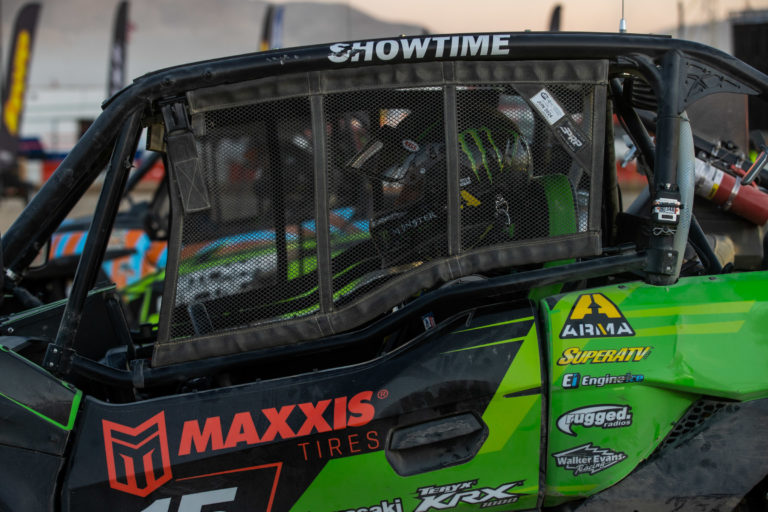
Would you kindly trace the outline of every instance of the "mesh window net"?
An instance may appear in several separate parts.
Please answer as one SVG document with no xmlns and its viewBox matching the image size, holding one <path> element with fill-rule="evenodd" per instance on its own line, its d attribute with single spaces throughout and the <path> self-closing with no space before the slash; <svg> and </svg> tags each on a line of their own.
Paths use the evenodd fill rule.
<svg viewBox="0 0 768 512">
<path fill-rule="evenodd" d="M 501 78 L 484 79 L 483 69 L 464 63 L 473 80 L 409 79 L 407 84 L 385 83 L 374 86 L 352 86 L 354 80 L 337 80 L 336 85 L 285 97 L 247 93 L 259 84 L 238 84 L 237 95 L 220 88 L 196 93 L 190 100 L 199 169 L 209 197 L 208 207 L 175 215 L 178 268 L 167 284 L 173 295 L 170 318 L 156 349 L 156 362 L 165 363 L 303 341 L 358 327 L 421 292 L 463 275 L 487 271 L 506 272 L 513 267 L 599 253 L 599 221 L 595 206 L 599 196 L 603 124 L 606 65 L 600 62 L 586 62 L 562 72 L 556 63 L 528 64 L 541 78 L 523 81 Z M 318 72 L 321 79 L 343 71 Z M 515 63 L 504 63 L 507 69 L 515 70 Z"/>
</svg>

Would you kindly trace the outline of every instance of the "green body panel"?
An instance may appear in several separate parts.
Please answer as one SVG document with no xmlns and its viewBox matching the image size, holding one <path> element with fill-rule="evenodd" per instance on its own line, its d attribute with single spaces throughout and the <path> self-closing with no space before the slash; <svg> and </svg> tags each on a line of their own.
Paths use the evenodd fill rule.
<svg viewBox="0 0 768 512">
<path fill-rule="evenodd" d="M 702 395 L 738 400 L 749 400 L 768 396 L 768 337 L 763 334 L 768 324 L 768 271 L 706 277 L 683 278 L 674 286 L 658 287 L 638 282 L 581 291 L 554 297 L 541 302 L 542 319 L 549 342 L 548 362 L 551 391 L 547 455 L 546 504 L 553 505 L 567 499 L 588 496 L 617 483 L 653 452 L 690 405 Z M 590 466 L 590 452 L 614 461 Z M 565 459 L 561 454 L 574 450 L 581 459 Z M 606 411 L 614 411 L 613 422 L 605 419 Z M 602 408 L 603 417 L 598 417 L 596 408 Z"/>
<path fill-rule="evenodd" d="M 383 500 L 402 499 L 402 510 L 417 510 L 421 501 L 418 497 L 418 488 L 457 482 L 478 481 L 474 488 L 497 487 L 522 480 L 522 484 L 509 489 L 510 493 L 522 494 L 517 501 L 503 506 L 503 510 L 521 510 L 535 508 L 538 500 L 542 409 L 540 355 L 540 347 L 535 323 L 524 338 L 520 349 L 482 417 L 489 429 L 489 435 L 477 455 L 468 463 L 406 477 L 400 476 L 392 469 L 383 451 L 330 460 L 322 471 L 293 507 L 293 511 L 328 510 L 353 510 L 362 503 L 375 504 Z M 462 511 L 479 510 L 480 504 L 459 503 L 450 510 Z M 338 492 L 340 484 L 345 488 L 343 493 Z M 517 338 L 506 342 L 516 342 L 521 339 Z M 493 510 L 502 510 L 496 505 Z M 471 351 L 472 347 L 463 350 Z"/>
</svg>

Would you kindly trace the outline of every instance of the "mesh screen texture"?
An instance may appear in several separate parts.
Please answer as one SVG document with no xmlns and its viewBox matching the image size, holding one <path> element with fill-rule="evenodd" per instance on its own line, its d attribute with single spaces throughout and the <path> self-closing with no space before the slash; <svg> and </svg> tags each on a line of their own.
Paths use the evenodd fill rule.
<svg viewBox="0 0 768 512">
<path fill-rule="evenodd" d="M 204 112 L 203 128 L 196 131 L 197 147 L 211 202 L 209 210 L 184 214 L 175 300 L 169 332 L 170 339 L 191 337 L 338 310 L 393 280 L 434 260 L 467 252 L 588 231 L 592 183 L 592 121 L 603 114 L 594 112 L 594 85 L 560 83 L 516 88 L 514 84 L 478 83 L 452 86 L 384 87 L 321 95 L 323 118 L 324 134 L 313 134 L 313 113 L 308 95 Z M 324 183 L 327 221 L 327 254 L 317 237 L 315 183 Z M 321 261 L 330 261 L 330 288 L 326 311 L 320 310 Z M 323 148 L 316 156 L 313 140 L 323 137 Z M 458 226 L 458 240 L 451 240 L 449 224 Z M 316 157 L 325 157 L 322 168 L 315 168 Z M 455 100 L 456 112 L 444 111 Z M 451 198 L 449 190 L 458 191 L 458 198 Z M 324 180 L 317 181 L 315 173 L 323 173 Z"/>
<path fill-rule="evenodd" d="M 204 133 L 197 138 L 198 152 L 212 204 L 209 210 L 185 215 L 184 219 L 175 303 L 170 333 L 172 338 L 200 335 L 267 320 L 283 320 L 312 313 L 318 309 L 316 266 L 316 229 L 314 217 L 314 173 L 310 106 L 306 97 L 222 110 L 206 113 Z"/>
<path fill-rule="evenodd" d="M 425 89 L 404 89 L 393 91 L 368 91 L 333 95 L 328 98 L 326 111 L 328 124 L 353 128 L 345 132 L 340 130 L 331 136 L 328 163 L 329 200 L 331 219 L 332 284 L 336 306 L 340 306 L 376 287 L 406 269 L 447 253 L 446 224 L 447 179 L 444 149 L 444 120 L 442 90 L 438 88 Z M 343 229 L 333 221 L 338 218 L 338 212 L 349 212 Z"/>
</svg>

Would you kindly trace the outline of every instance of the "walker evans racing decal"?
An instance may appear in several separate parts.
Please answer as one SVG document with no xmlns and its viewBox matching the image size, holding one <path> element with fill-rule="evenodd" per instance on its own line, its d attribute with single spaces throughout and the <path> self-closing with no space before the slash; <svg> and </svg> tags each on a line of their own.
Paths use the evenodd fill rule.
<svg viewBox="0 0 768 512">
<path fill-rule="evenodd" d="M 587 443 L 583 445 L 557 453 L 551 455 L 556 459 L 556 465 L 568 471 L 573 471 L 574 476 L 585 474 L 593 475 L 606 469 L 626 459 L 627 455 L 622 452 L 616 452 Z"/>
<path fill-rule="evenodd" d="M 479 505 L 479 509 L 515 503 L 524 494 L 510 493 L 509 490 L 523 485 L 524 480 L 507 483 L 496 487 L 477 487 L 477 479 L 445 485 L 421 487 L 417 489 L 417 498 L 421 500 L 414 512 L 428 512 L 432 510 L 441 510 L 452 509 L 463 503 Z"/>
<path fill-rule="evenodd" d="M 557 364 L 561 366 L 583 364 L 594 364 L 624 362 L 636 362 L 641 361 L 648 356 L 652 347 L 648 346 L 643 346 L 639 347 L 626 347 L 619 349 L 589 350 L 583 350 L 577 347 L 572 347 L 563 351 L 562 356 L 558 359 Z"/>
<path fill-rule="evenodd" d="M 570 339 L 604 337 L 622 337 L 635 336 L 635 332 L 616 305 L 601 293 L 580 295 L 572 308 L 560 334 L 560 339 Z"/>
<path fill-rule="evenodd" d="M 228 425 L 218 415 L 200 420 L 187 420 L 183 424 L 179 446 L 174 448 L 174 454 L 179 456 L 215 452 L 215 451 L 307 436 L 314 433 L 323 433 L 364 426 L 373 419 L 376 410 L 372 404 L 373 391 L 362 391 L 349 398 L 345 396 L 313 402 L 285 405 L 278 408 L 266 408 L 259 411 L 243 411 L 235 413 Z M 135 427 L 118 424 L 112 421 L 102 420 L 106 459 L 110 488 L 143 498 L 172 479 L 169 447 L 164 412 L 161 412 Z M 297 443 L 298 451 L 305 461 L 343 455 L 342 451 L 348 454 L 379 449 L 378 431 L 371 430 L 363 436 L 359 434 L 325 439 Z"/>
<path fill-rule="evenodd" d="M 561 386 L 565 389 L 573 389 L 588 386 L 602 387 L 609 384 L 621 384 L 642 382 L 644 379 L 644 375 L 633 374 L 629 372 L 622 375 L 612 375 L 609 373 L 599 377 L 585 375 L 582 377 L 580 373 L 568 373 L 563 375 Z"/>
<path fill-rule="evenodd" d="M 560 416 L 557 421 L 557 428 L 562 432 L 573 437 L 577 435 L 573 430 L 573 426 L 578 425 L 584 427 L 601 427 L 602 429 L 623 427 L 632 425 L 632 415 L 630 406 L 616 405 L 594 405 L 580 408 L 569 411 Z"/>
</svg>

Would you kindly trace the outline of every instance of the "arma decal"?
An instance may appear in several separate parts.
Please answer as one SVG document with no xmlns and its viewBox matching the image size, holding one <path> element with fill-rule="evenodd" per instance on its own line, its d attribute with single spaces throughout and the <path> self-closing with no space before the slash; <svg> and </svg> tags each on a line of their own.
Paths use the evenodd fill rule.
<svg viewBox="0 0 768 512">
<path fill-rule="evenodd" d="M 622 452 L 617 452 L 587 443 L 558 453 L 552 454 L 556 461 L 556 465 L 568 471 L 572 471 L 575 477 L 584 474 L 593 475 L 621 462 L 627 458 L 626 454 Z"/>
<path fill-rule="evenodd" d="M 584 427 L 618 428 L 632 425 L 632 421 L 633 417 L 630 406 L 607 404 L 609 405 L 598 405 L 583 407 L 566 412 L 559 417 L 556 423 L 559 430 L 567 435 L 574 436 L 578 435 L 573 430 L 573 426 L 578 425 Z"/>
<path fill-rule="evenodd" d="M 589 350 L 583 350 L 577 347 L 572 347 L 563 351 L 562 356 L 558 359 L 557 364 L 561 366 L 583 364 L 599 364 L 608 363 L 637 362 L 641 361 L 650 355 L 651 346 L 641 346 L 639 347 L 626 347 L 619 349 Z"/>
<path fill-rule="evenodd" d="M 625 375 L 613 375 L 609 373 L 598 377 L 597 376 L 585 375 L 582 377 L 580 373 L 568 373 L 563 375 L 561 384 L 564 389 L 573 389 L 589 386 L 602 387 L 611 384 L 622 384 L 643 382 L 645 376 L 641 374 L 633 374 L 628 371 Z"/>
<path fill-rule="evenodd" d="M 337 43 L 330 45 L 328 59 L 334 63 L 366 61 L 389 61 L 397 59 L 415 59 L 457 57 L 500 56 L 509 55 L 509 34 L 478 34 L 476 35 L 437 36 L 380 40 L 376 41 L 361 41 L 349 43 Z"/>
<path fill-rule="evenodd" d="M 421 487 L 417 490 L 418 496 L 421 501 L 414 512 L 427 512 L 431 510 L 441 510 L 452 509 L 463 503 L 480 505 L 479 509 L 514 503 L 524 494 L 508 493 L 509 490 L 523 485 L 523 480 L 503 484 L 495 488 L 491 487 L 476 487 L 477 479 L 445 485 Z"/>
<path fill-rule="evenodd" d="M 568 339 L 606 337 L 622 337 L 635 336 L 635 332 L 617 306 L 601 293 L 581 294 L 574 304 L 560 333 L 560 339 Z"/>
</svg>

